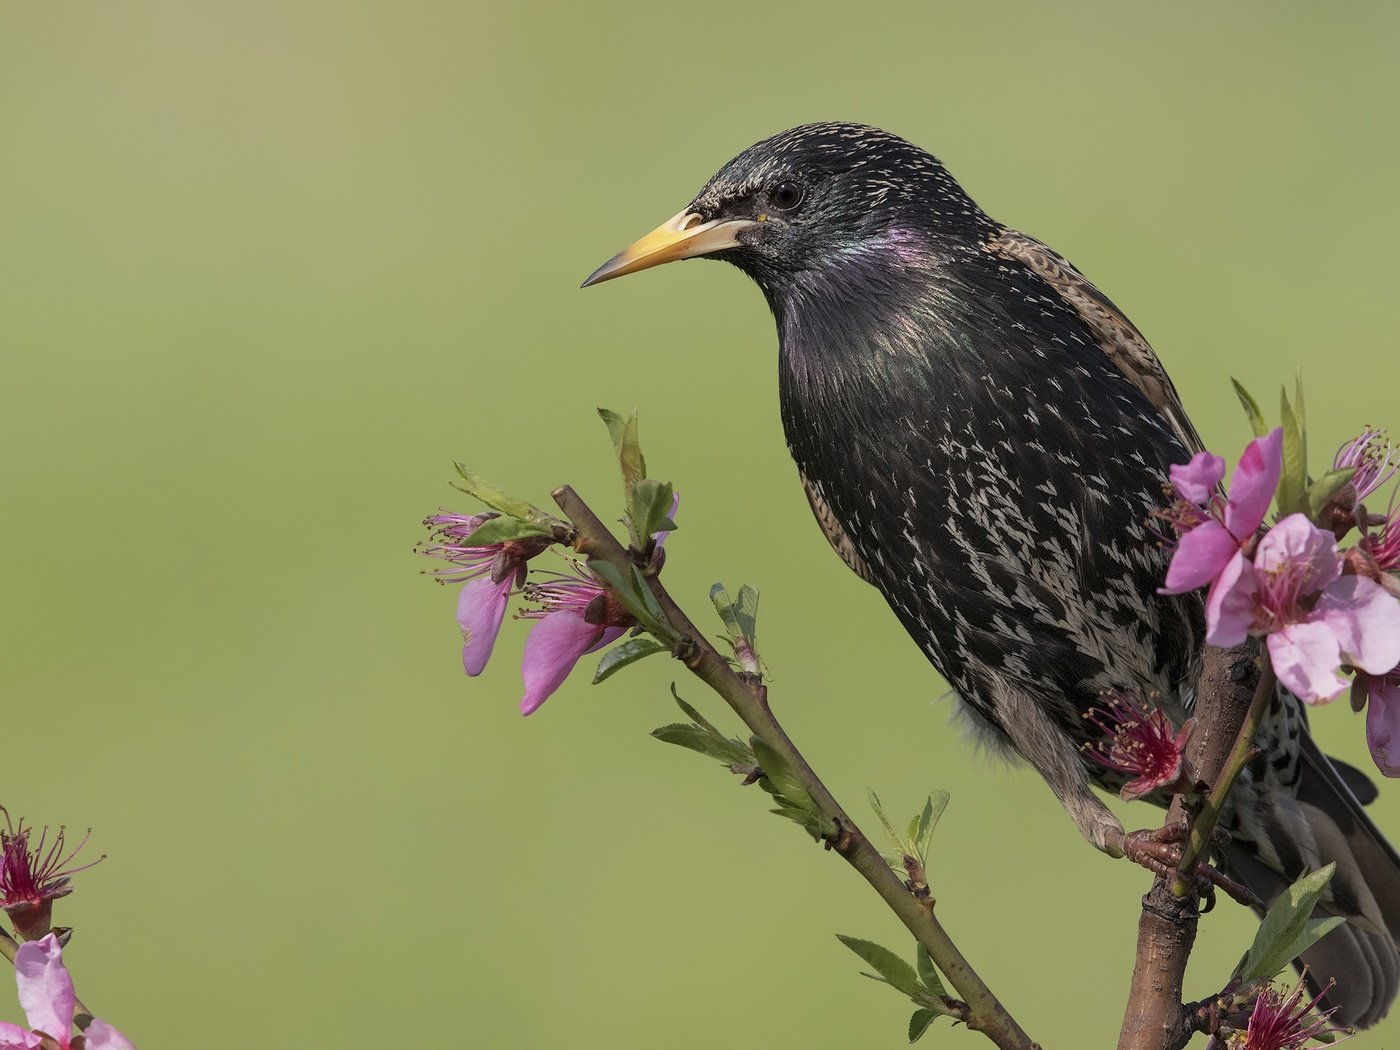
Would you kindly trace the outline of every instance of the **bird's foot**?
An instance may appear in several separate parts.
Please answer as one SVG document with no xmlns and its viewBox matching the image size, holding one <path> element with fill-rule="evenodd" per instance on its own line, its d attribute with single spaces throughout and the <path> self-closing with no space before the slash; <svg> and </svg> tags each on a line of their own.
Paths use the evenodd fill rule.
<svg viewBox="0 0 1400 1050">
<path fill-rule="evenodd" d="M 1160 828 L 1139 830 L 1114 836 L 1118 841 L 1108 843 L 1131 861 L 1169 882 L 1175 878 L 1181 861 L 1183 844 L 1190 838 L 1190 824 L 1182 820 L 1169 823 Z M 1208 912 L 1214 907 L 1217 887 L 1239 903 L 1253 907 L 1263 906 L 1261 900 L 1247 887 L 1223 874 L 1204 859 L 1197 864 L 1195 876 L 1196 895 L 1205 902 L 1202 910 Z M 1212 834 L 1212 845 L 1219 846 L 1229 842 L 1228 833 L 1217 827 Z"/>
</svg>

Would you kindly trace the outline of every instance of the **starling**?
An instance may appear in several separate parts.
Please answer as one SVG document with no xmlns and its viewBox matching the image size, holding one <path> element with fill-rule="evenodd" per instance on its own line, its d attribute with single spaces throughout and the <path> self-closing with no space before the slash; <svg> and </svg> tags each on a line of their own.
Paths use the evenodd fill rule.
<svg viewBox="0 0 1400 1050">
<path fill-rule="evenodd" d="M 815 519 L 846 564 L 880 591 L 906 630 L 953 688 L 961 717 L 979 741 L 1029 762 L 1052 788 L 1080 832 L 1100 851 L 1149 863 L 1146 832 L 1127 833 L 1090 786 L 1118 790 L 1124 779 L 1084 753 L 1099 734 L 1088 716 L 1101 694 L 1125 689 L 1156 697 L 1177 726 L 1190 715 L 1205 640 L 1201 596 L 1159 594 L 1168 559 L 1145 524 L 1162 499 L 1167 469 L 1202 446 L 1162 365 L 1137 328 L 1067 260 L 1030 236 L 1000 225 L 981 210 L 935 157 L 897 136 L 863 125 L 823 123 L 797 127 L 759 142 L 722 167 L 677 215 L 599 268 L 585 286 L 676 259 L 705 256 L 731 262 L 758 283 L 777 322 L 781 420 Z M 1348 920 L 1302 956 L 1315 982 L 1338 981 L 1328 1000 L 1343 1023 L 1366 1026 L 1382 1018 L 1400 986 L 1400 860 L 1356 801 L 1375 792 L 1359 773 L 1324 757 L 1310 739 L 1300 703 L 1281 691 L 1259 736 L 1264 754 L 1247 769 L 1232 798 L 1225 866 L 1268 902 L 1301 873 L 1335 860 L 1338 868 L 1320 912 Z"/>
</svg>

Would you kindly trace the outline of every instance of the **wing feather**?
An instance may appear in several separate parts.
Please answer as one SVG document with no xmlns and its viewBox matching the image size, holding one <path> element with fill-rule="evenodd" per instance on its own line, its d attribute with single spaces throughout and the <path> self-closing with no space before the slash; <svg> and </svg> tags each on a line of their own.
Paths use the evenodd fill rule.
<svg viewBox="0 0 1400 1050">
<path fill-rule="evenodd" d="M 990 250 L 1004 257 L 1021 263 L 1048 285 L 1075 310 L 1096 338 L 1100 347 L 1113 364 L 1148 400 L 1168 422 L 1176 435 L 1192 453 L 1203 450 L 1203 445 L 1182 404 L 1179 395 L 1157 356 L 1141 333 L 1110 300 L 1066 259 L 1035 238 L 1015 230 L 1004 229 L 989 241 Z"/>
</svg>

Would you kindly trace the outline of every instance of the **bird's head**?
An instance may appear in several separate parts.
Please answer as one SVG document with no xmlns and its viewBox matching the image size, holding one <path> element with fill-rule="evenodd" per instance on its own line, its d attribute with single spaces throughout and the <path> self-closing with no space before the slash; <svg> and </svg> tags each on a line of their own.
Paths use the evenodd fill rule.
<svg viewBox="0 0 1400 1050">
<path fill-rule="evenodd" d="M 782 297 L 786 285 L 802 274 L 839 268 L 842 260 L 881 254 L 905 260 L 934 251 L 947 240 L 985 230 L 990 222 L 933 156 L 895 135 L 862 124 L 822 123 L 796 127 L 754 144 L 721 168 L 682 211 L 605 263 L 584 282 L 584 287 L 667 262 L 702 256 L 730 261 L 755 279 L 770 297 Z"/>
</svg>

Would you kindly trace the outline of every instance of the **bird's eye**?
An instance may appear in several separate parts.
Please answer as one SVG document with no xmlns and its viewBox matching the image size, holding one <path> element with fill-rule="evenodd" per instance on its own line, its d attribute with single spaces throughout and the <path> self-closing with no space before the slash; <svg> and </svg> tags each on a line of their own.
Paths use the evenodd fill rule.
<svg viewBox="0 0 1400 1050">
<path fill-rule="evenodd" d="M 796 208 L 802 201 L 804 189 L 801 183 L 790 179 L 784 179 L 773 185 L 769 192 L 769 198 L 772 206 L 780 210 L 789 211 Z"/>
</svg>

